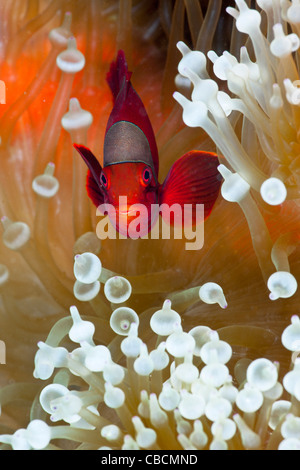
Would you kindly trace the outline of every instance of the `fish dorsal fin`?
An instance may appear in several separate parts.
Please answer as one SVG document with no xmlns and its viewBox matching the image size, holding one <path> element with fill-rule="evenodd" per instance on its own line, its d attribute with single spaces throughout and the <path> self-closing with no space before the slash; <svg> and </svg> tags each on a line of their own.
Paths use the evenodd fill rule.
<svg viewBox="0 0 300 470">
<path fill-rule="evenodd" d="M 118 53 L 116 61 L 112 62 L 110 69 L 107 75 L 107 81 L 111 89 L 114 99 L 114 106 L 109 118 L 107 125 L 106 132 L 108 132 L 113 125 L 120 121 L 126 121 L 133 124 L 139 128 L 147 139 L 150 148 L 154 171 L 158 178 L 158 152 L 155 137 L 152 126 L 142 101 L 132 85 L 130 80 L 131 74 L 128 70 L 124 52 L 120 50 Z"/>
<path fill-rule="evenodd" d="M 132 73 L 128 69 L 124 51 L 120 50 L 119 49 L 116 60 L 111 63 L 110 68 L 106 76 L 106 79 L 109 86 L 113 95 L 114 103 L 121 89 L 124 85 L 124 83 L 129 83 L 131 78 Z"/>
</svg>

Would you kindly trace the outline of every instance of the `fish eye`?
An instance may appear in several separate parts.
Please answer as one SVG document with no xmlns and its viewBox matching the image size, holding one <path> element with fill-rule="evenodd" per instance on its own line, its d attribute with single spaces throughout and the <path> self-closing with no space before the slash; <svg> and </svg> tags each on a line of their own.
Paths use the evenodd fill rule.
<svg viewBox="0 0 300 470">
<path fill-rule="evenodd" d="M 151 181 L 152 177 L 152 173 L 150 169 L 151 168 L 145 167 L 142 173 L 142 180 L 145 185 L 148 185 Z"/>
<path fill-rule="evenodd" d="M 100 176 L 100 182 L 105 189 L 109 188 L 108 187 L 108 180 L 106 176 L 102 170 L 102 172 Z"/>
</svg>

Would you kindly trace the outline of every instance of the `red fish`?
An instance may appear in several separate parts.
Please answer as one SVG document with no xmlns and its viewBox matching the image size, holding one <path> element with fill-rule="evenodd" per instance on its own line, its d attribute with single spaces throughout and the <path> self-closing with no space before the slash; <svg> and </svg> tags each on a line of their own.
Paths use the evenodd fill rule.
<svg viewBox="0 0 300 470">
<path fill-rule="evenodd" d="M 119 50 L 116 61 L 112 62 L 110 69 L 107 75 L 107 81 L 112 92 L 114 103 L 112 111 L 108 120 L 104 142 L 103 163 L 103 169 L 97 159 L 89 149 L 82 145 L 74 144 L 75 148 L 81 155 L 88 167 L 87 182 L 87 191 L 90 198 L 97 207 L 103 204 L 109 205 L 113 207 L 117 216 L 113 223 L 116 229 L 125 236 L 129 236 L 127 230 L 130 223 L 136 217 L 137 212 L 131 208 L 138 204 L 146 209 L 146 231 L 140 227 L 140 237 L 148 233 L 156 220 L 157 211 L 152 211 L 151 208 L 166 204 L 170 207 L 176 203 L 181 208 L 189 204 L 192 209 L 192 223 L 196 223 L 195 208 L 197 204 L 204 204 L 204 219 L 208 217 L 218 196 L 221 183 L 221 177 L 217 169 L 219 162 L 216 154 L 196 150 L 188 152 L 176 161 L 171 168 L 163 184 L 158 183 L 159 156 L 154 133 L 148 116 L 144 106 L 139 96 L 132 86 L 124 52 Z M 125 230 L 120 221 L 125 217 Z"/>
</svg>

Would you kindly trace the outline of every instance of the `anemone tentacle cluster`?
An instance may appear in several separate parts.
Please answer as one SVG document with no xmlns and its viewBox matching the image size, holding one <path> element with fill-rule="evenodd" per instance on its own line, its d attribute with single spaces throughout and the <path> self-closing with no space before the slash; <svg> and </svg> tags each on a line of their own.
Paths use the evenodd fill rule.
<svg viewBox="0 0 300 470">
<path fill-rule="evenodd" d="M 7 364 L 0 367 L 1 449 L 69 448 L 67 442 L 79 449 L 157 449 L 194 449 L 299 448 L 299 307 L 297 287 L 300 271 L 298 252 L 300 227 L 298 134 L 299 104 L 299 8 L 298 1 L 257 1 L 257 9 L 249 9 L 242 0 L 236 0 L 238 9 L 228 9 L 238 29 L 232 31 L 221 0 L 176 2 L 160 1 L 45 0 L 17 2 L 8 0 L 0 5 L 3 33 L 0 39 L 0 78 L 6 82 L 6 104 L 0 103 L 0 212 L 3 242 L 0 246 L 0 338 L 7 346 Z M 181 240 L 99 240 L 96 234 L 96 215 L 85 192 L 86 168 L 72 149 L 72 142 L 86 144 L 101 156 L 105 127 L 112 103 L 104 77 L 119 48 L 125 50 L 137 89 L 153 123 L 160 157 L 160 180 L 164 179 L 172 163 L 191 148 L 219 152 L 221 174 L 224 179 L 221 196 L 205 225 L 205 241 L 202 251 L 187 253 Z M 210 78 L 205 53 L 212 62 L 215 79 Z M 242 45 L 246 35 L 250 36 L 237 59 L 237 45 Z M 184 108 L 182 124 L 182 110 L 171 94 L 177 88 L 176 99 Z M 49 382 L 41 392 L 41 379 Z M 278 375 L 284 376 L 282 389 Z"/>
<path fill-rule="evenodd" d="M 95 342 L 95 325 L 80 315 L 75 305 L 70 308 L 71 318 L 66 318 L 69 327 L 62 329 L 57 323 L 45 342 L 39 342 L 35 360 L 34 377 L 46 381 L 53 377 L 53 382 L 45 386 L 38 395 L 39 403 L 35 402 L 31 412 L 31 420 L 27 427 L 19 429 L 12 435 L 6 434 L 0 435 L 0 441 L 16 450 L 60 449 L 55 439 L 68 439 L 78 449 L 94 449 L 153 450 L 174 449 L 194 450 L 263 449 L 300 450 L 300 391 L 299 384 L 300 364 L 298 356 L 300 345 L 300 318 L 293 315 L 291 323 L 282 333 L 282 342 L 285 348 L 293 352 L 291 359 L 291 369 L 283 378 L 283 386 L 279 381 L 279 364 L 266 358 L 238 361 L 232 366 L 233 350 L 229 343 L 220 339 L 218 332 L 206 326 L 196 326 L 186 333 L 182 328 L 181 317 L 172 307 L 171 300 L 166 300 L 161 309 L 153 313 L 150 320 L 150 327 L 156 339 L 156 343 L 151 351 L 138 335 L 140 319 L 133 310 L 125 306 L 117 308 L 112 313 L 110 323 L 112 330 L 119 335 L 118 345 L 125 362 L 114 361 L 112 343 L 108 347 Z M 107 296 L 116 303 L 122 303 L 124 296 L 128 297 L 128 283 L 110 278 Z M 61 345 L 67 335 L 73 344 L 69 350 Z M 286 397 L 281 399 L 284 392 Z"/>
<path fill-rule="evenodd" d="M 206 57 L 200 51 L 192 51 L 181 41 L 177 45 L 183 56 L 178 67 L 179 74 L 189 80 L 193 87 L 190 99 L 178 92 L 174 92 L 174 97 L 183 108 L 183 120 L 189 127 L 201 127 L 209 134 L 226 161 L 219 166 L 219 170 L 224 179 L 221 191 L 223 198 L 227 201 L 238 203 L 243 211 L 248 223 L 253 243 L 264 278 L 270 291 L 270 299 L 286 298 L 294 295 L 297 289 L 297 281 L 290 271 L 288 257 L 299 243 L 299 228 L 293 233 L 284 232 L 273 242 L 260 210 L 266 203 L 272 206 L 288 204 L 298 209 L 300 192 L 298 172 L 299 150 L 299 73 L 297 52 L 300 46 L 298 15 L 298 2 L 260 1 L 256 2 L 267 18 L 268 25 L 266 38 L 261 30 L 262 12 L 249 8 L 245 0 L 236 0 L 236 8 L 228 7 L 227 12 L 235 19 L 237 31 L 247 34 L 252 47 L 252 57 L 248 46 L 241 47 L 239 60 L 227 51 L 219 56 L 213 51 L 208 52 L 208 57 L 213 64 L 213 71 L 217 80 L 226 83 L 228 92 L 220 89 L 216 81 L 209 77 L 206 67 Z M 277 244 L 281 244 L 280 255 L 276 248 Z M 285 245 L 282 237 L 289 238 Z M 259 194 L 254 199 L 252 192 Z"/>
</svg>

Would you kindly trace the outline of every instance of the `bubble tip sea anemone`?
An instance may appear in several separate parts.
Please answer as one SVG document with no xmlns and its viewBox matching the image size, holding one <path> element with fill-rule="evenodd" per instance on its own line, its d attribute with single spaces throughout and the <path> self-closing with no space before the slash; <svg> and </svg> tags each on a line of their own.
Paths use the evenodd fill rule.
<svg viewBox="0 0 300 470">
<path fill-rule="evenodd" d="M 78 448 L 145 449 L 259 449 L 263 447 L 285 449 L 299 447 L 299 420 L 298 359 L 291 363 L 293 369 L 283 377 L 283 385 L 287 393 L 291 394 L 291 401 L 281 405 L 282 386 L 278 381 L 279 364 L 266 358 L 258 358 L 244 366 L 240 388 L 229 371 L 233 350 L 227 342 L 220 340 L 217 332 L 201 326 L 194 328 L 202 332 L 196 336 L 178 329 L 178 319 L 175 311 L 170 310 L 170 303 L 165 303 L 163 308 L 152 315 L 150 326 L 166 335 L 149 354 L 146 344 L 137 335 L 137 323 L 133 322 L 121 344 L 121 349 L 126 358 L 126 368 L 113 362 L 109 349 L 102 345 L 95 345 L 93 338 L 95 330 L 93 323 L 81 319 L 77 307 L 70 307 L 72 324 L 68 334 L 71 341 L 81 345 L 70 352 L 60 346 L 51 347 L 45 343 L 39 342 L 39 351 L 36 355 L 35 377 L 46 381 L 53 373 L 55 368 L 65 368 L 69 373 L 69 386 L 76 377 L 81 377 L 82 385 L 79 390 L 70 390 L 67 384 L 60 383 L 57 372 L 55 382 L 44 387 L 39 398 L 42 409 L 49 415 L 52 422 L 64 421 L 68 424 L 49 426 L 43 420 L 33 417 L 26 429 L 20 429 L 12 435 L 1 435 L 1 442 L 22 450 L 56 448 L 50 440 L 66 439 L 81 443 Z M 299 316 L 293 316 L 290 324 L 282 334 L 283 345 L 289 350 L 299 352 Z M 119 426 L 112 422 L 114 413 L 118 414 Z M 99 403 L 103 403 L 101 416 L 97 410 Z"/>
<path fill-rule="evenodd" d="M 291 209 L 299 196 L 297 125 L 299 97 L 297 64 L 294 59 L 297 46 L 295 4 L 274 2 L 258 2 L 270 21 L 266 38 L 261 31 L 261 13 L 248 8 L 245 2 L 238 0 L 238 9 L 228 8 L 240 30 L 249 34 L 253 42 L 254 55 L 244 47 L 240 50 L 240 61 L 228 52 L 207 52 L 217 79 L 211 80 L 206 55 L 179 41 L 177 46 L 183 57 L 178 66 L 180 90 L 173 97 L 184 107 L 183 122 L 194 129 L 183 128 L 178 119 L 178 105 L 174 107 L 157 134 L 161 158 L 161 171 L 165 172 L 187 144 L 213 147 L 197 128 L 200 124 L 215 143 L 220 154 L 220 172 L 224 178 L 220 200 L 206 226 L 207 241 L 200 256 L 189 257 L 176 241 L 145 251 L 143 242 L 132 245 L 123 240 L 100 241 L 94 232 L 89 203 L 85 193 L 85 173 L 76 159 L 71 163 L 72 142 L 84 143 L 89 138 L 95 147 L 101 148 L 104 118 L 108 104 L 104 89 L 89 86 L 96 74 L 94 65 L 98 59 L 102 73 L 112 57 L 111 47 L 102 56 L 96 48 L 98 30 L 105 34 L 112 25 L 108 11 L 101 13 L 102 29 L 97 26 L 94 1 L 88 13 L 89 47 L 83 55 L 84 43 L 79 33 L 76 41 L 71 30 L 71 15 L 66 12 L 63 24 L 50 34 L 52 49 L 44 64 L 2 119 L 1 151 L 3 158 L 3 174 L 15 174 L 18 181 L 15 194 L 11 191 L 10 180 L 3 178 L 1 204 L 4 246 L 15 253 L 3 251 L 3 270 L 4 331 L 11 331 L 11 319 L 19 348 L 36 343 L 36 338 L 42 338 L 50 323 L 70 307 L 71 316 L 57 321 L 45 341 L 39 341 L 35 361 L 34 379 L 49 380 L 55 371 L 55 382 L 45 391 L 56 394 L 52 409 L 41 399 L 41 408 L 32 408 L 31 424 L 2 439 L 14 448 L 57 448 L 50 442 L 60 438 L 80 443 L 78 448 L 173 449 L 279 448 L 300 447 L 296 417 L 299 412 L 297 381 L 299 344 L 297 316 L 292 316 L 292 374 L 284 377 L 285 391 L 292 394 L 292 400 L 280 408 L 278 383 L 268 393 L 252 383 L 238 391 L 235 385 L 249 379 L 244 365 L 240 361 L 231 377 L 227 365 L 210 363 L 200 368 L 198 357 L 207 353 L 205 344 L 221 345 L 228 358 L 238 343 L 246 356 L 248 349 L 268 349 L 263 375 L 274 377 L 278 368 L 270 359 L 274 338 L 271 329 L 279 329 L 296 307 L 297 267 L 293 254 L 298 247 L 297 216 L 293 217 Z M 203 44 L 205 52 L 211 48 L 213 24 L 205 36 L 205 27 L 197 36 L 190 3 L 176 2 L 173 22 L 163 25 L 170 35 L 167 65 L 163 80 L 163 105 L 165 111 L 172 95 L 170 75 L 176 64 L 175 46 L 186 7 L 193 46 Z M 252 265 L 251 248 L 243 246 L 246 226 L 231 202 L 238 202 L 249 228 L 253 246 L 265 284 L 259 283 Z M 2 406 L 19 394 L 30 400 L 37 396 L 36 384 L 20 387 L 5 388 L 0 392 Z M 130 46 L 129 2 L 123 8 L 121 18 L 125 34 L 118 34 L 118 45 Z M 21 45 L 21 33 L 8 52 L 7 63 L 11 64 L 9 80 L 18 74 L 12 67 Z M 37 113 L 35 100 L 45 85 L 42 103 L 52 103 L 47 120 L 45 111 Z M 206 326 L 197 327 L 201 315 L 209 325 L 246 322 L 226 327 L 219 333 Z M 17 270 L 28 285 L 34 277 L 36 283 L 29 296 L 22 283 L 15 283 Z M 253 403 L 253 411 L 236 408 L 236 400 L 243 402 L 243 395 Z M 275 408 L 295 432 L 290 434 L 276 419 Z M 52 423 L 63 418 L 68 425 L 49 426 L 45 422 L 47 415 Z M 271 432 L 268 428 L 271 401 L 275 403 Z M 209 10 L 215 2 L 209 2 L 208 15 L 216 23 L 219 15 Z M 145 95 L 153 93 L 153 85 L 145 80 Z M 222 418 L 208 423 L 213 412 L 219 412 Z M 165 423 L 167 414 L 172 415 L 172 427 Z M 264 328 L 250 326 L 251 322 L 263 322 Z M 69 340 L 80 346 L 70 352 Z M 36 156 L 34 164 L 28 165 L 30 153 Z M 232 347 L 222 339 L 226 334 L 232 341 Z M 219 315 L 219 307 L 226 308 L 226 316 Z M 274 23 L 273 18 L 282 21 L 284 29 Z M 286 20 L 294 32 L 287 35 Z M 270 227 L 270 215 L 274 215 L 275 227 Z M 281 337 L 286 347 L 287 329 Z M 162 115 L 153 110 L 159 124 Z M 58 2 L 48 7 L 55 13 Z M 73 194 L 69 191 L 73 172 Z M 238 368 L 243 379 L 235 379 Z M 228 91 L 219 84 L 227 81 Z M 159 100 L 152 101 L 151 112 Z M 26 265 L 24 272 L 16 267 Z M 120 336 L 115 340 L 112 331 Z"/>
</svg>

